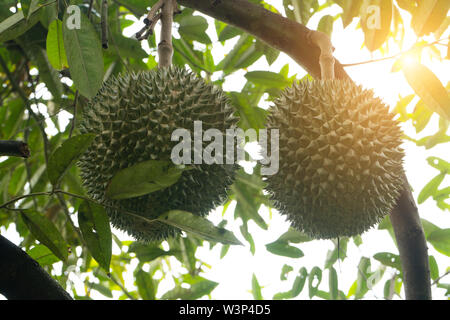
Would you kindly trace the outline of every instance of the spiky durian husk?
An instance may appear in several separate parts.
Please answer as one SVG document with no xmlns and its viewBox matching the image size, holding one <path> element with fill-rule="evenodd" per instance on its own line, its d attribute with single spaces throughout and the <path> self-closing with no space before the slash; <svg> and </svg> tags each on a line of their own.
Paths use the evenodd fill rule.
<svg viewBox="0 0 450 320">
<path fill-rule="evenodd" d="M 236 119 L 225 95 L 221 90 L 205 82 L 194 74 L 176 67 L 172 67 L 145 72 L 131 73 L 109 79 L 102 87 L 97 95 L 85 109 L 80 129 L 81 133 L 94 133 L 98 135 L 79 161 L 83 183 L 92 198 L 104 204 L 114 226 L 127 232 L 138 240 L 152 241 L 164 239 L 177 234 L 180 230 L 158 222 L 151 223 L 126 213 L 130 212 L 152 220 L 168 210 L 184 210 L 200 216 L 205 216 L 210 211 L 226 199 L 228 187 L 232 184 L 236 168 L 234 165 L 206 164 L 194 165 L 194 169 L 183 172 L 181 178 L 173 185 L 167 188 L 144 196 L 123 200 L 112 201 L 105 196 L 106 187 L 113 176 L 120 170 L 146 160 L 170 160 L 172 147 L 179 142 L 171 142 L 172 132 L 179 127 L 190 130 L 193 137 L 194 121 L 202 121 L 203 129 L 216 128 L 223 132 L 236 125 Z"/>
<path fill-rule="evenodd" d="M 386 105 L 370 91 L 347 80 L 315 80 L 298 82 L 285 90 L 270 111 L 268 118 L 268 129 L 279 129 L 279 155 L 280 161 L 278 174 L 267 176 L 267 188 L 274 202 L 275 207 L 289 219 L 294 227 L 306 233 L 313 238 L 326 239 L 360 234 L 381 220 L 392 208 L 402 188 L 402 165 L 403 151 L 400 147 L 401 141 L 401 130 Z"/>
</svg>

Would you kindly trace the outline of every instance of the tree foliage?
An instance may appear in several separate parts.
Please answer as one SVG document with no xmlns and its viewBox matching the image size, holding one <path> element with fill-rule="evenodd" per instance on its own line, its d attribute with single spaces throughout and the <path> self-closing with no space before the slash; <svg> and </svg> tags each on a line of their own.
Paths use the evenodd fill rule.
<svg viewBox="0 0 450 320">
<path fill-rule="evenodd" d="M 250 227 L 254 223 L 259 232 L 269 232 L 270 222 L 260 214 L 261 208 L 271 208 L 271 203 L 263 191 L 263 184 L 256 165 L 251 175 L 241 168 L 222 212 L 234 210 L 233 219 L 225 218 L 217 225 L 188 213 L 170 212 L 164 214 L 170 224 L 185 231 L 184 235 L 159 243 L 142 243 L 121 239 L 109 225 L 105 210 L 86 196 L 75 162 L 92 140 L 92 136 L 79 134 L 75 124 L 106 78 L 125 72 L 157 68 L 157 38 L 154 34 L 142 42 L 123 34 L 127 27 L 140 28 L 144 17 L 157 0 L 108 0 L 107 15 L 102 10 L 102 0 L 3 0 L 0 4 L 0 140 L 23 140 L 32 149 L 30 158 L 0 157 L 0 230 L 15 229 L 20 236 L 20 246 L 76 299 L 89 299 L 94 291 L 107 298 L 134 299 L 197 299 L 210 295 L 219 284 L 203 276 L 210 267 L 196 255 L 199 248 L 221 246 L 220 258 L 225 257 L 242 238 L 249 247 L 248 255 L 255 254 L 256 246 Z M 450 56 L 448 1 L 361 0 L 355 1 L 284 0 L 281 13 L 270 3 L 260 0 L 249 1 L 304 25 L 314 18 L 318 20 L 317 29 L 333 36 L 337 23 L 364 34 L 364 49 L 387 57 L 392 46 L 403 51 L 392 59 L 392 72 L 401 72 L 414 93 L 399 98 L 394 110 L 405 126 L 412 126 L 417 134 L 404 137 L 419 147 L 432 150 L 441 144 L 448 148 L 450 116 L 450 82 L 443 83 L 421 59 L 430 54 L 433 62 L 447 63 Z M 241 90 L 227 92 L 243 129 L 263 129 L 267 111 L 263 107 L 301 75 L 290 75 L 288 63 L 277 72 L 251 69 L 261 60 L 269 66 L 282 57 L 279 51 L 241 29 L 198 13 L 188 7 L 182 7 L 181 13 L 174 16 L 173 64 L 189 68 L 218 87 L 237 76 L 243 84 Z M 290 228 L 263 245 L 274 259 L 290 258 L 281 271 L 280 281 L 288 282 L 286 291 L 265 297 L 264 288 L 254 273 L 247 283 L 255 299 L 294 299 L 303 291 L 310 298 L 335 299 L 363 299 L 382 278 L 384 282 L 384 299 L 401 296 L 403 272 L 397 252 L 386 252 L 381 246 L 374 256 L 363 256 L 355 268 L 353 285 L 349 288 L 340 286 L 338 262 L 345 263 L 347 245 L 361 246 L 361 236 L 328 241 L 324 248 L 331 246 L 323 265 L 307 269 L 301 262 L 306 258 L 301 246 L 314 240 Z M 449 160 L 431 156 L 426 160 L 437 172 L 418 194 L 418 204 L 431 198 L 444 216 L 450 213 L 450 187 L 445 185 L 450 171 Z M 450 230 L 422 219 L 427 242 L 441 255 L 450 257 Z M 430 255 L 432 285 L 446 290 L 445 296 L 450 296 L 450 286 L 442 277 L 449 272 L 448 265 L 440 264 Z M 412 29 L 418 39 L 412 48 L 403 48 L 405 32 Z M 138 192 L 143 190 L 121 190 L 119 185 L 143 168 L 130 168 L 118 185 L 117 193 Z M 107 17 L 108 48 L 102 47 L 102 19 Z M 377 228 L 387 231 L 396 242 L 388 216 Z M 224 227 L 241 220 L 240 234 L 234 235 Z M 70 28 L 75 13 L 80 11 L 80 28 Z M 160 289 L 159 285 L 169 278 L 173 283 L 172 289 Z M 142 163 L 150 170 L 160 179 L 155 163 Z M 217 46 L 226 49 L 220 60 L 213 56 Z M 73 274 L 84 284 L 84 292 L 76 289 Z M 431 127 L 437 129 L 433 134 L 421 137 L 420 132 Z M 161 184 L 147 183 L 142 188 L 154 188 Z M 371 9 L 378 10 L 379 20 L 375 20 Z M 133 272 L 133 278 L 125 277 L 125 272 Z"/>
</svg>

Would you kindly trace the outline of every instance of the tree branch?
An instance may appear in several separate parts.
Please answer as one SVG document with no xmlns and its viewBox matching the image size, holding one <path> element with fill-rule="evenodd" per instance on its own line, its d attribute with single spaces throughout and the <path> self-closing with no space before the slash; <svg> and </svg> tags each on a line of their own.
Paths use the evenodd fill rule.
<svg viewBox="0 0 450 320">
<path fill-rule="evenodd" d="M 222 1 L 200 0 L 178 0 L 179 4 L 199 11 L 214 18 L 237 27 L 258 38 L 273 47 L 287 54 L 300 65 L 312 76 L 321 79 L 320 58 L 320 49 L 311 43 L 309 36 L 312 31 L 305 26 L 273 12 L 269 11 L 258 5 L 253 4 L 245 0 Z M 348 78 L 347 74 L 340 63 L 336 59 L 334 68 L 336 78 Z"/>
<path fill-rule="evenodd" d="M 20 141 L 6 140 L 0 140 L 0 156 L 15 156 L 19 157 L 28 158 L 30 155 L 30 151 L 28 145 L 24 142 Z"/>
<path fill-rule="evenodd" d="M 209 0 L 178 0 L 179 4 L 199 11 L 214 18 L 242 29 L 277 49 L 286 53 L 307 71 L 314 78 L 321 78 L 320 57 L 320 49 L 309 40 L 311 32 L 307 27 L 269 11 L 260 6 L 251 3 L 246 0 L 213 1 Z M 405 188 L 390 215 L 398 245 L 404 274 L 405 294 L 407 299 L 431 299 L 431 285 L 427 249 L 427 245 L 416 205 L 405 175 Z M 349 78 L 341 64 L 335 59 L 335 78 L 340 79 Z"/>
<path fill-rule="evenodd" d="M 71 297 L 40 265 L 21 249 L 7 239 L 0 235 L 0 293 L 8 299 L 35 300 L 71 300 Z"/>
<path fill-rule="evenodd" d="M 390 216 L 396 239 L 401 259 L 403 274 L 403 280 L 405 284 L 405 295 L 407 300 L 427 300 L 431 299 L 431 285 L 427 244 L 417 208 L 406 177 L 404 175 L 404 181 L 405 187 L 397 201 L 396 207 L 391 211 Z"/>
<path fill-rule="evenodd" d="M 158 64 L 159 68 L 169 67 L 172 62 L 173 49 L 172 44 L 172 27 L 174 8 L 174 0 L 165 0 L 162 8 L 161 17 L 161 37 L 160 42 L 158 45 L 158 54 L 159 60 Z"/>
</svg>

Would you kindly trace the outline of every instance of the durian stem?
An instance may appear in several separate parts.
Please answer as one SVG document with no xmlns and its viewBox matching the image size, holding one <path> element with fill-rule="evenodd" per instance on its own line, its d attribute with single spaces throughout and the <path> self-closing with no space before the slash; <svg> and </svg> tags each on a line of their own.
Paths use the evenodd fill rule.
<svg viewBox="0 0 450 320">
<path fill-rule="evenodd" d="M 332 53 L 334 49 L 332 45 L 331 41 L 328 35 L 322 32 L 318 31 L 311 30 L 308 37 L 312 44 L 320 48 L 320 52 L 319 61 L 321 72 L 321 79 L 325 80 L 326 79 L 334 79 L 334 58 Z"/>
<path fill-rule="evenodd" d="M 159 68 L 169 67 L 172 62 L 173 49 L 172 44 L 172 28 L 173 16 L 175 4 L 175 0 L 165 0 L 162 9 L 162 13 L 161 20 L 162 24 L 161 29 L 161 37 L 159 45 L 158 43 Z"/>
<path fill-rule="evenodd" d="M 431 293 L 431 286 L 430 273 L 427 248 L 427 244 L 417 207 L 410 189 L 406 176 L 404 176 L 404 189 L 401 194 L 394 209 L 390 212 L 390 218 L 394 231 L 401 259 L 403 274 L 403 279 L 405 286 L 405 295 L 407 300 L 430 300 L 432 296 Z"/>
</svg>

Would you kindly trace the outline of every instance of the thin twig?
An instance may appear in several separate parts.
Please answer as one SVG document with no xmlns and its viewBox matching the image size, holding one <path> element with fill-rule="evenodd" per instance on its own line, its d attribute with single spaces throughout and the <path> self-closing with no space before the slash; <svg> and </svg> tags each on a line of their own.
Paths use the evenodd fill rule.
<svg viewBox="0 0 450 320">
<path fill-rule="evenodd" d="M 397 57 L 419 49 L 422 49 L 426 47 L 431 46 L 435 44 L 439 44 L 439 42 L 446 40 L 450 40 L 450 36 L 449 38 L 445 38 L 437 40 L 431 43 L 420 45 L 422 46 L 411 48 L 405 51 L 400 52 L 391 56 L 375 59 L 359 62 L 356 63 L 342 64 L 342 67 L 348 67 L 377 62 L 392 59 Z"/>
<path fill-rule="evenodd" d="M 76 121 L 77 109 L 77 105 L 79 97 L 79 92 L 78 89 L 75 93 L 73 108 L 73 117 L 71 127 L 69 134 L 69 138 L 71 138 L 75 127 L 76 127 Z"/>
<path fill-rule="evenodd" d="M 107 49 L 108 47 L 108 22 L 107 24 L 108 16 L 108 4 L 107 0 L 103 0 L 102 4 L 101 17 L 101 33 L 102 45 L 103 49 Z"/>
<path fill-rule="evenodd" d="M 450 274 L 450 270 L 447 271 L 447 272 L 437 278 L 436 279 L 432 284 L 433 285 L 434 285 L 438 284 L 441 279 Z"/>
</svg>

